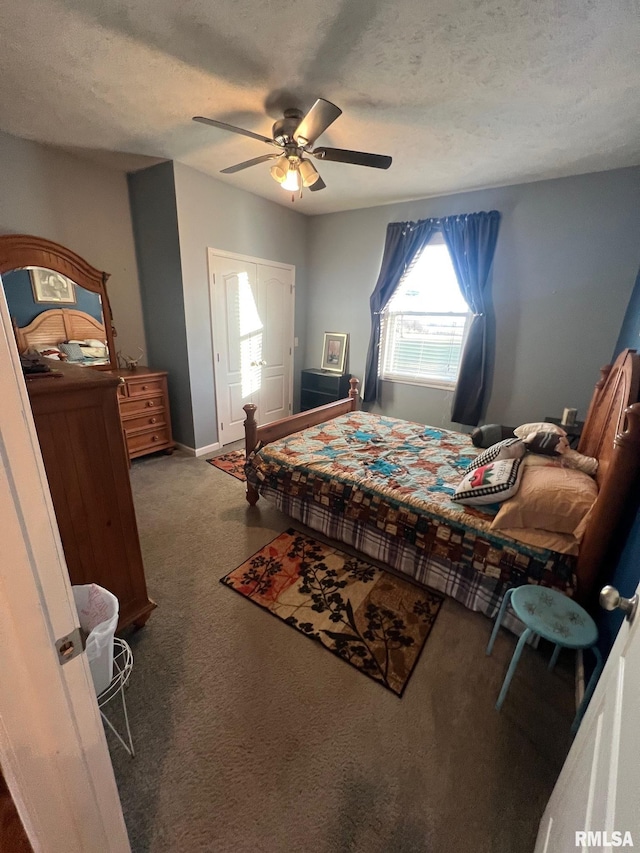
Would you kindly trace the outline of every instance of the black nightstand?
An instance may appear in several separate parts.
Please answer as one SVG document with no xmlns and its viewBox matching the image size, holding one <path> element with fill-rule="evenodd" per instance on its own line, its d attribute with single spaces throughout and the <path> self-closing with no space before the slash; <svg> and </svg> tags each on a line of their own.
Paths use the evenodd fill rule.
<svg viewBox="0 0 640 853">
<path fill-rule="evenodd" d="M 566 432 L 570 447 L 576 450 L 579 442 L 579 441 L 584 425 L 584 421 L 576 421 L 573 425 L 562 424 L 561 418 L 545 417 L 545 422 L 552 423 L 561 427 Z"/>
<path fill-rule="evenodd" d="M 349 386 L 350 374 L 340 374 L 313 368 L 301 370 L 301 411 L 305 411 L 328 403 L 348 397 L 350 385 Z"/>
</svg>

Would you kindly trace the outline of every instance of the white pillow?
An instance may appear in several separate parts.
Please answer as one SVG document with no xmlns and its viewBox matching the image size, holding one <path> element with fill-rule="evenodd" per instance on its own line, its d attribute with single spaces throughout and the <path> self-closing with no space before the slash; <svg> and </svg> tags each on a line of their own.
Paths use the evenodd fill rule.
<svg viewBox="0 0 640 853">
<path fill-rule="evenodd" d="M 563 454 L 562 458 L 563 462 L 567 467 L 579 470 L 591 476 L 595 476 L 597 472 L 599 463 L 598 459 L 584 455 L 573 449 L 569 449 Z"/>
<path fill-rule="evenodd" d="M 106 358 L 107 352 L 106 348 L 102 346 L 98 347 L 90 346 L 84 346 L 83 344 L 82 349 L 83 355 L 86 357 L 102 359 L 102 358 Z"/>
<path fill-rule="evenodd" d="M 544 432 L 549 433 L 557 433 L 566 437 L 566 431 L 556 424 L 543 422 L 535 422 L 521 425 L 514 430 L 514 435 L 522 440 L 532 433 Z"/>
<path fill-rule="evenodd" d="M 36 353 L 41 356 L 55 360 L 65 360 L 61 358 L 62 354 L 57 345 L 32 345 L 28 351 L 31 352 Z"/>
<path fill-rule="evenodd" d="M 523 465 L 527 467 L 544 467 L 567 468 L 579 470 L 593 477 L 596 475 L 598 468 L 598 459 L 584 455 L 573 449 L 568 449 L 559 456 L 550 456 L 533 453 L 527 453 L 523 460 Z"/>
<path fill-rule="evenodd" d="M 457 502 L 467 505 L 477 505 L 490 504 L 507 500 L 515 494 L 519 487 L 522 468 L 522 459 L 503 459 L 485 465 L 468 472 L 456 489 L 453 498 Z"/>
</svg>

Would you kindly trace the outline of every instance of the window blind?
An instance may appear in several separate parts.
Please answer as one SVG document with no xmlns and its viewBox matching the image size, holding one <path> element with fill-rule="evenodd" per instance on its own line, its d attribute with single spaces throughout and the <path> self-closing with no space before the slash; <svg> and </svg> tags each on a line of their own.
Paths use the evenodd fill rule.
<svg viewBox="0 0 640 853">
<path fill-rule="evenodd" d="M 456 382 L 463 347 L 471 315 L 459 288 L 448 249 L 438 234 L 409 267 L 382 316 L 380 374 L 382 379 L 449 387 Z"/>
</svg>

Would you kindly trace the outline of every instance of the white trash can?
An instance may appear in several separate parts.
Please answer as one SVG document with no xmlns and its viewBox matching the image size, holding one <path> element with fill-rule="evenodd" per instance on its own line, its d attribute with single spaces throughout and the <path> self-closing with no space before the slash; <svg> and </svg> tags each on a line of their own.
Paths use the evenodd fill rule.
<svg viewBox="0 0 640 853">
<path fill-rule="evenodd" d="M 72 586 L 81 629 L 87 634 L 86 651 L 97 696 L 106 689 L 112 680 L 113 670 L 113 641 L 119 615 L 119 601 L 112 593 L 96 584 Z"/>
</svg>

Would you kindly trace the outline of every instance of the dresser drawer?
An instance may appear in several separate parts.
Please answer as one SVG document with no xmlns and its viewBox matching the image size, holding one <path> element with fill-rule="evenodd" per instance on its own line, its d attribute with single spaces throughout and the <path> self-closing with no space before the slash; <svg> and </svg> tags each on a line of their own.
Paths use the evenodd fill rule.
<svg viewBox="0 0 640 853">
<path fill-rule="evenodd" d="M 315 368 L 301 370 L 301 410 L 304 411 L 348 397 L 349 387 L 350 374 L 343 374 L 327 373 Z"/>
<path fill-rule="evenodd" d="M 125 434 L 128 451 L 130 456 L 145 453 L 156 449 L 160 449 L 171 444 L 171 437 L 169 428 L 166 425 L 159 428 L 147 430 L 133 434 L 126 432 Z"/>
<path fill-rule="evenodd" d="M 145 413 L 153 409 L 163 409 L 165 397 L 162 395 L 152 397 L 124 398 L 119 399 L 121 415 L 124 418 L 137 413 Z"/>
<path fill-rule="evenodd" d="M 128 394 L 130 398 L 146 395 L 161 394 L 164 392 L 164 377 L 160 376 L 156 377 L 135 379 L 127 378 L 126 383 Z"/>
<path fill-rule="evenodd" d="M 122 418 L 122 426 L 126 433 L 145 429 L 160 428 L 166 426 L 166 419 L 164 409 L 159 409 L 153 414 L 147 413 L 133 417 Z"/>
<path fill-rule="evenodd" d="M 328 393 L 337 395 L 339 391 L 342 377 L 341 375 L 322 375 L 314 374 L 307 377 L 307 387 L 311 390 L 319 392 Z"/>
</svg>

